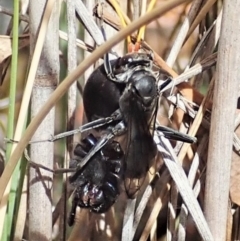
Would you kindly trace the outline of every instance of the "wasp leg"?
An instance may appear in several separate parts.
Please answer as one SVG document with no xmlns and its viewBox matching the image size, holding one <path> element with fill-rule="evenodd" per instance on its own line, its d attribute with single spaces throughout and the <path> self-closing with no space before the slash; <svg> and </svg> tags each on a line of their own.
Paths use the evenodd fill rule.
<svg viewBox="0 0 240 241">
<path fill-rule="evenodd" d="M 156 129 L 158 132 L 162 133 L 162 134 L 165 138 L 188 143 L 195 143 L 197 142 L 197 138 L 177 131 L 171 128 L 163 126 L 157 126 Z"/>
</svg>

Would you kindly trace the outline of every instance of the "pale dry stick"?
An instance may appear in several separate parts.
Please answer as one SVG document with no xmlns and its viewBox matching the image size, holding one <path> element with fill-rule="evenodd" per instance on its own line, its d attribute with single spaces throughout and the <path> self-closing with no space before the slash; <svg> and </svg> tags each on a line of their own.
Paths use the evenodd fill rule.
<svg viewBox="0 0 240 241">
<path fill-rule="evenodd" d="M 36 73 L 38 64 L 40 57 L 44 41 L 47 30 L 48 23 L 50 18 L 53 7 L 55 0 L 49 0 L 46 4 L 46 8 L 44 13 L 43 18 L 39 32 L 39 37 L 37 40 L 33 57 L 30 67 L 26 85 L 23 96 L 21 105 L 18 119 L 16 129 L 14 136 L 14 140 L 19 140 L 22 136 L 24 125 L 26 118 L 30 99 L 33 85 L 35 78 Z M 9 160 L 5 168 L 0 182 L 4 182 L 1 190 L 0 201 L 1 202 L 0 207 L 0 217 L 1 215 L 0 224 L 0 236 L 2 236 L 2 231 L 3 223 L 6 211 L 6 205 L 10 189 L 10 178 L 18 160 L 22 154 L 19 153 L 13 166 Z M 13 144 L 11 158 L 18 145 Z M 10 167 L 11 171 L 9 172 L 7 167 Z M 5 180 L 4 176 L 7 176 L 7 179 Z M 25 148 L 25 146 L 21 152 L 22 153 Z M 4 200 L 2 198 L 4 194 Z M 31 137 L 27 140 L 29 141 Z M 34 131 L 37 129 L 36 127 Z"/>
<path fill-rule="evenodd" d="M 187 1 L 183 0 L 174 0 L 162 3 L 161 6 L 156 8 L 152 11 L 141 17 L 136 21 L 132 23 L 127 27 L 122 30 L 93 52 L 93 54 L 86 59 L 70 74 L 65 79 L 58 87 L 50 97 L 49 99 L 36 116 L 31 122 L 25 132 L 23 136 L 17 145 L 10 159 L 7 164 L 3 173 L 0 180 L 0 198 L 2 201 L 2 198 L 13 171 L 16 165 L 18 160 L 22 154 L 25 148 L 28 144 L 33 134 L 43 119 L 49 111 L 55 104 L 64 94 L 73 82 L 82 75 L 87 68 L 105 53 L 113 46 L 122 40 L 128 35 L 135 31 L 141 26 L 150 22 L 176 6 Z M 54 1 L 48 0 L 48 5 Z"/>
<path fill-rule="evenodd" d="M 204 241 L 213 241 L 213 238 L 206 221 L 204 217 L 203 213 L 190 185 L 185 173 L 178 161 L 178 159 L 169 141 L 163 137 L 154 135 L 154 139 L 157 144 L 158 149 L 162 154 L 164 162 L 168 169 L 173 179 L 176 184 L 185 204 L 187 207 L 192 217 L 201 236 Z"/>
<path fill-rule="evenodd" d="M 233 145 L 235 149 L 236 153 L 237 151 L 239 155 L 240 153 L 240 139 L 238 137 L 236 133 L 234 133 L 233 140 Z"/>
<path fill-rule="evenodd" d="M 134 234 L 133 229 L 134 216 L 134 212 L 136 204 L 136 198 L 132 199 L 127 199 L 127 200 L 126 208 L 124 214 L 123 225 L 122 236 L 121 241 L 131 241 Z"/>
<path fill-rule="evenodd" d="M 150 235 L 149 239 L 150 237 L 150 241 L 157 241 L 157 221 L 156 219 L 151 229 Z"/>
<path fill-rule="evenodd" d="M 142 0 L 141 9 L 141 16 L 142 16 L 146 13 L 147 5 L 147 0 Z"/>
<path fill-rule="evenodd" d="M 139 18 L 140 14 L 141 2 L 137 0 L 132 0 L 133 10 L 133 20 L 135 20 Z"/>
<path fill-rule="evenodd" d="M 26 14 L 29 9 L 29 0 L 21 0 L 20 3 L 20 10 L 22 14 Z"/>
<path fill-rule="evenodd" d="M 67 68 L 68 74 L 74 70 L 77 66 L 77 44 L 76 21 L 75 4 L 76 0 L 66 0 L 67 12 L 68 39 L 67 46 L 67 61 L 68 63 Z M 63 198 L 62 205 L 59 209 L 63 211 L 60 214 L 59 230 L 60 236 L 62 240 L 66 240 L 66 230 L 67 222 L 66 224 L 67 216 L 67 201 L 72 190 L 69 190 L 68 181 L 68 176 L 66 172 L 63 176 L 62 193 Z M 67 130 L 74 128 L 75 118 L 75 113 L 77 102 L 77 81 L 71 85 L 68 91 L 67 96 L 68 99 L 67 104 Z M 70 154 L 72 151 L 72 144 L 77 136 L 72 136 L 66 139 L 67 149 L 65 146 L 64 165 L 64 169 L 69 167 Z"/>
<path fill-rule="evenodd" d="M 84 17 L 85 14 L 87 18 L 84 24 L 84 32 L 82 37 L 84 41 L 84 42 L 88 43 L 93 46 L 96 44 L 96 46 L 98 46 L 102 44 L 105 40 L 103 34 L 97 24 L 94 20 L 90 13 L 91 9 L 93 9 L 97 1 L 93 0 L 87 0 L 89 1 L 85 1 L 85 10 L 83 10 L 88 12 L 86 13 L 82 13 L 83 12 L 80 5 L 84 4 L 80 0 L 81 4 L 79 4 L 77 0 L 76 2 L 76 12 L 77 10 L 79 15 L 80 13 L 80 18 Z M 85 84 L 87 80 L 91 74 L 94 70 L 94 66 L 93 65 L 85 71 L 83 77 L 84 82 Z M 88 57 L 91 53 L 84 51 L 81 56 L 81 59 L 84 59 Z M 85 116 L 83 116 L 82 121 L 83 123 L 86 122 Z M 95 40 L 100 34 L 100 39 Z M 89 20 L 88 22 L 87 20 L 88 18 Z"/>
<path fill-rule="evenodd" d="M 228 199 L 227 215 L 227 220 L 226 235 L 226 240 L 235 240 L 231 237 L 233 237 L 232 232 L 233 234 L 233 216 L 232 207 L 232 203 L 230 199 Z"/>
<path fill-rule="evenodd" d="M 168 42 L 163 53 L 162 54 L 166 59 L 169 54 L 169 51 L 171 51 L 172 47 L 174 44 L 176 40 L 175 39 L 179 32 L 179 30 L 181 27 L 183 23 L 183 21 L 186 16 L 186 12 L 189 8 L 189 5 L 187 4 L 181 8 L 180 12 L 178 12 L 177 17 L 177 19 L 175 21 L 176 23 L 171 31 L 170 36 L 169 34 Z"/>
<path fill-rule="evenodd" d="M 204 98 L 199 108 L 196 116 L 189 130 L 188 134 L 191 136 L 195 136 L 200 126 L 204 116 L 204 114 L 206 110 L 206 104 L 212 97 L 214 82 L 214 77 L 213 77 L 210 83 L 207 95 Z M 181 164 L 187 152 L 189 145 L 190 144 L 184 143 L 178 155 L 178 159 Z"/>
<path fill-rule="evenodd" d="M 68 30 L 68 34 L 64 33 L 67 38 L 68 44 L 68 71 L 69 73 L 74 70 L 77 66 L 77 53 L 76 44 L 77 42 L 76 29 L 75 12 L 75 1 L 66 0 L 67 6 L 67 18 Z M 76 102 L 76 98 L 75 96 L 73 100 L 70 101 Z M 60 37 L 62 32 L 63 35 L 63 33 L 62 31 L 59 31 Z M 70 114 L 74 113 L 73 112 L 72 110 Z M 69 90 L 71 90 L 71 86 Z M 75 90 L 73 92 L 77 90 L 75 88 Z"/>
<path fill-rule="evenodd" d="M 70 0 L 67 0 L 67 14 L 68 34 L 68 63 L 68 73 L 71 73 L 77 66 L 77 48 L 76 44 L 77 36 L 76 31 L 75 12 L 75 0 L 74 1 Z M 69 125 L 67 129 L 73 129 L 75 120 L 74 113 L 76 108 L 77 98 L 77 82 L 75 82 L 75 83 L 71 85 L 68 91 L 68 122 L 67 120 L 68 124 Z"/>
<path fill-rule="evenodd" d="M 178 237 L 177 235 L 178 241 L 185 241 L 186 239 L 186 229 L 185 225 L 187 221 L 187 216 L 188 212 L 187 208 L 183 203 L 181 206 L 181 209 L 179 217 L 179 223 L 177 231 L 178 233 Z"/>
<path fill-rule="evenodd" d="M 196 0 L 192 2 L 190 9 L 179 31 L 166 61 L 169 67 L 173 67 L 173 66 L 178 55 L 180 51 L 188 32 L 191 24 L 196 16 L 203 1 L 204 0 Z"/>
<path fill-rule="evenodd" d="M 59 80 L 59 47 L 58 42 L 59 38 L 58 34 L 59 24 L 59 8 L 58 1 L 55 1 L 52 11 L 50 20 L 48 24 L 47 32 L 44 43 L 32 91 L 31 102 L 31 119 L 35 116 L 48 99 L 55 89 Z M 52 235 L 52 203 L 51 192 L 53 181 L 53 174 L 50 172 L 42 170 L 40 173 L 30 166 L 29 171 L 28 219 L 29 223 L 28 228 L 28 237 L 30 240 L 51 239 Z M 30 13 L 29 11 L 30 22 L 29 26 L 30 32 L 30 55 L 33 56 L 36 41 L 39 37 L 38 32 L 41 25 L 42 19 L 45 9 L 46 1 L 31 1 L 29 5 Z M 30 156 L 32 161 L 46 166 L 52 168 L 54 160 L 54 144 L 45 142 L 32 145 L 30 149 Z M 41 123 L 34 134 L 31 140 L 37 140 L 46 138 L 54 133 L 54 128 L 55 110 L 53 107 Z"/>
<path fill-rule="evenodd" d="M 209 11 L 212 6 L 216 1 L 217 0 L 209 0 L 205 2 L 205 4 L 201 9 L 199 13 L 192 24 L 188 32 L 186 39 L 188 39 L 188 38 L 192 33 L 195 29 L 200 23 L 204 18 Z"/>
</svg>

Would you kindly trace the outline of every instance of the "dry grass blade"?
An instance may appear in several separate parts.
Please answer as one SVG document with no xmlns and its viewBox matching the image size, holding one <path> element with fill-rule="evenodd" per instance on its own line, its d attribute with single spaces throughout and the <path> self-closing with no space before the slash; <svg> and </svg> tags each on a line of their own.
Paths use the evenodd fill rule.
<svg viewBox="0 0 240 241">
<path fill-rule="evenodd" d="M 191 59 L 189 63 L 189 66 L 192 66 L 200 55 L 201 55 L 201 59 L 203 59 L 209 55 L 209 53 L 212 53 L 215 48 L 217 44 L 219 39 L 221 26 L 222 16 L 222 11 L 221 11 L 218 16 L 216 20 L 206 32 L 205 32 L 198 45 L 195 49 L 192 55 Z M 204 53 L 204 55 L 201 54 Z"/>
<path fill-rule="evenodd" d="M 135 213 L 133 227 L 133 233 L 134 235 L 138 226 L 146 206 L 152 193 L 152 187 L 149 185 L 145 190 L 140 202 Z"/>
<path fill-rule="evenodd" d="M 0 35 L 0 47 L 1 45 L 0 52 L 0 64 L 8 57 L 12 55 L 12 37 L 7 36 L 3 35 Z M 29 45 L 29 35 L 21 35 L 23 36 L 19 36 L 19 49 L 20 49 L 28 45 Z"/>
<path fill-rule="evenodd" d="M 190 28 L 186 39 L 190 36 L 197 26 L 204 18 L 209 11 L 212 6 L 216 1 L 217 0 L 210 0 L 206 1 L 204 6 L 201 9 L 201 10 L 198 15 L 195 19 Z"/>
<path fill-rule="evenodd" d="M 196 178 L 197 171 L 199 166 L 200 158 L 201 155 L 206 151 L 208 142 L 208 136 L 207 134 L 203 136 L 193 159 L 191 167 L 189 171 L 188 178 L 189 182 L 191 187 L 193 187 L 194 182 Z M 178 241 L 185 241 L 186 237 L 186 223 L 188 215 L 188 210 L 185 205 L 186 204 L 182 204 L 180 213 L 179 218 L 180 216 L 178 231 Z M 200 191 L 200 180 L 198 180 L 196 185 L 194 189 L 196 189 L 198 183 L 199 185 L 199 190 L 194 190 L 196 197 L 196 199 Z"/>
<path fill-rule="evenodd" d="M 158 175 L 157 173 L 151 182 L 147 187 L 144 192 L 144 193 L 141 198 L 141 200 L 136 210 L 134 217 L 134 221 L 132 231 L 134 236 L 139 225 L 139 224 L 141 221 L 143 214 L 147 215 L 149 214 L 144 211 L 146 211 L 145 209 L 150 199 L 150 198 L 154 198 L 156 195 L 158 199 L 162 197 L 162 189 L 161 187 L 167 184 L 170 178 L 169 174 L 165 172 L 160 176 L 162 177 L 159 177 L 159 173 Z M 153 192 L 153 190 L 155 187 L 155 192 Z M 144 232 L 146 233 L 145 227 L 144 229 L 145 231 Z M 150 230 L 147 231 L 150 233 Z M 165 188 L 163 188 L 164 190 L 165 192 Z M 152 212 L 152 207 L 151 210 Z M 160 208 L 158 211 L 159 212 Z"/>
<path fill-rule="evenodd" d="M 170 177 L 167 171 L 165 171 L 161 176 L 154 186 L 156 187 L 156 193 L 152 195 L 154 199 L 154 202 L 150 211 L 149 217 L 143 231 L 141 233 L 139 240 L 144 241 L 148 238 L 154 223 L 156 222 L 158 216 L 160 211 L 164 205 L 166 205 L 169 198 L 169 194 L 170 186 L 169 181 L 170 183 Z"/>
<path fill-rule="evenodd" d="M 166 61 L 167 64 L 171 67 L 173 66 L 176 59 L 180 51 L 188 32 L 191 24 L 197 14 L 202 3 L 202 0 L 194 0 L 192 4 L 188 13 L 182 25 L 171 49 L 168 57 Z"/>
<path fill-rule="evenodd" d="M 198 112 L 194 120 L 190 129 L 189 130 L 188 134 L 191 136 L 195 136 L 201 123 L 203 119 L 203 117 L 207 107 L 206 106 L 206 102 L 207 104 L 212 97 L 213 92 L 214 78 L 213 78 L 209 86 L 208 92 L 199 108 Z M 182 162 L 187 152 L 189 145 L 190 144 L 184 143 L 178 155 L 178 159 L 181 163 Z"/>
<path fill-rule="evenodd" d="M 186 80 L 191 78 L 199 74 L 215 65 L 217 60 L 217 53 L 214 53 L 208 57 L 192 67 L 177 77 L 173 78 L 173 80 L 171 83 L 161 90 L 161 92 L 163 92 L 171 88 L 176 85 L 176 86 L 181 84 L 185 82 Z M 206 100 L 209 102 L 208 107 L 208 108 L 211 107 L 209 100 Z"/>
<path fill-rule="evenodd" d="M 203 95 L 199 92 L 194 89 L 191 85 L 185 82 L 181 82 L 178 86 L 178 89 L 181 94 L 187 99 L 192 102 L 194 102 L 200 105 L 203 99 Z M 173 78 L 177 78 L 178 76 L 178 74 L 166 64 L 164 60 L 155 52 L 154 53 L 154 59 L 157 63 L 157 64 L 171 75 L 172 75 Z M 200 71 L 200 72 L 202 71 L 202 67 L 200 66 L 199 65 Z M 211 106 L 211 103 L 209 103 L 209 106 Z M 172 85 L 169 85 L 166 87 L 170 86 Z M 165 91 L 165 88 L 164 89 Z"/>
<path fill-rule="evenodd" d="M 203 214 L 203 213 L 197 200 L 189 184 L 189 182 L 182 168 L 179 164 L 176 156 L 168 140 L 163 137 L 159 136 L 161 137 L 154 136 L 155 141 L 158 145 L 158 149 L 162 154 L 165 164 L 167 167 L 172 177 L 176 184 L 185 204 L 187 207 L 194 221 L 199 232 L 199 233 L 204 241 L 213 241 L 213 238 Z"/>
<path fill-rule="evenodd" d="M 128 199 L 127 201 L 127 205 L 124 214 L 123 226 L 122 233 L 122 241 L 131 241 L 133 237 L 134 233 L 133 231 L 134 213 L 136 202 L 136 198 L 134 199 Z"/>
<path fill-rule="evenodd" d="M 77 0 L 79 1 L 75 1 L 75 3 L 76 11 L 79 16 L 85 27 L 96 43 L 99 46 L 104 43 L 104 39 L 102 34 L 99 28 L 96 23 L 93 19 L 91 15 L 81 0 Z"/>
</svg>

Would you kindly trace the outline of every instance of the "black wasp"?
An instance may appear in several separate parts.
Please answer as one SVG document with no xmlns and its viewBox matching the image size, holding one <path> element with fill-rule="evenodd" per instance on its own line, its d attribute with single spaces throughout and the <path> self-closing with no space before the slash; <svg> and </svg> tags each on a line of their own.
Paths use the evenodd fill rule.
<svg viewBox="0 0 240 241">
<path fill-rule="evenodd" d="M 132 188 L 129 179 L 139 179 L 144 177 L 152 163 L 151 162 L 156 154 L 156 146 L 150 132 L 150 126 L 156 112 L 158 93 L 156 74 L 152 71 L 153 60 L 151 54 L 141 53 L 131 53 L 110 62 L 106 61 L 103 65 L 96 69 L 89 78 L 85 87 L 83 97 L 85 110 L 88 121 L 93 121 L 99 118 L 109 117 L 114 113 L 119 110 L 121 116 L 120 120 L 115 121 L 106 127 L 109 131 L 119 123 L 123 124 L 119 128 L 120 134 L 126 133 L 127 137 L 126 149 L 124 155 L 124 162 L 126 167 L 124 171 L 124 176 L 126 191 L 129 197 L 133 197 L 139 187 Z"/>
<path fill-rule="evenodd" d="M 89 136 L 78 145 L 75 150 L 75 154 L 77 158 L 73 160 L 73 166 L 77 167 L 77 171 L 70 177 L 70 181 L 76 188 L 73 200 L 73 206 L 70 218 L 70 224 L 73 224 L 76 206 L 89 208 L 94 212 L 100 213 L 107 211 L 116 200 L 119 193 L 121 180 L 124 180 L 125 190 L 129 198 L 134 198 L 156 156 L 157 150 L 153 137 L 152 129 L 154 129 L 157 111 L 159 92 L 170 81 L 166 81 L 163 85 L 159 85 L 159 81 L 160 71 L 153 71 L 153 59 L 151 54 L 145 53 L 133 52 L 115 60 L 108 61 L 108 55 L 106 55 L 104 63 L 95 70 L 90 76 L 84 88 L 83 97 L 84 107 L 88 122 L 96 124 L 94 126 L 101 135 L 100 139 L 97 139 L 93 136 Z M 111 140 L 116 136 L 122 135 L 126 134 L 126 144 L 123 152 L 118 142 Z M 171 139 L 171 129 L 165 130 L 163 127 L 160 132 L 166 132 L 166 137 Z M 176 131 L 173 139 L 177 139 Z"/>
</svg>

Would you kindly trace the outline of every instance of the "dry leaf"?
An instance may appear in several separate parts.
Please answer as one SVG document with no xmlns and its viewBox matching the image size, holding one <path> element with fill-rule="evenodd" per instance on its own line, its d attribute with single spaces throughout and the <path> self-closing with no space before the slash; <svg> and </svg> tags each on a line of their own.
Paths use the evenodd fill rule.
<svg viewBox="0 0 240 241">
<path fill-rule="evenodd" d="M 8 36 L 4 35 L 0 35 L 0 64 L 7 58 L 12 55 L 12 38 Z M 19 37 L 19 49 L 20 49 L 28 45 L 29 45 L 29 35 L 23 35 Z"/>
</svg>

